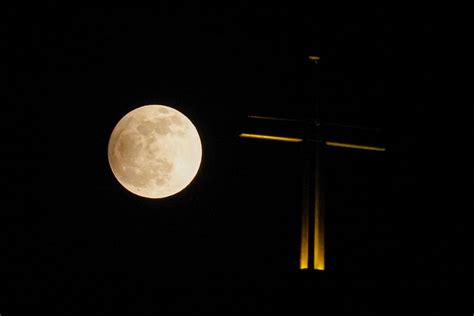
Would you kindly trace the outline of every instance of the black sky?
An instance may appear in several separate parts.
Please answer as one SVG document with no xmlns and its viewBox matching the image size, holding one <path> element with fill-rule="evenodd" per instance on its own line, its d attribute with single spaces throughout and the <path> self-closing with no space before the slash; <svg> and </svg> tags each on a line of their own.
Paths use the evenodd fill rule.
<svg viewBox="0 0 474 316">
<path fill-rule="evenodd" d="M 6 74 L 6 114 L 2 120 L 7 132 L 3 148 L 6 202 L 1 212 L 2 271 L 7 281 L 1 285 L 3 303 L 11 307 L 7 315 L 15 315 L 21 306 L 54 306 L 54 311 L 88 311 L 93 314 L 107 314 L 117 310 L 124 314 L 145 315 L 166 311 L 202 314 L 217 310 L 227 314 L 273 314 L 283 308 L 320 309 L 322 314 L 379 315 L 397 307 L 403 309 L 410 305 L 434 315 L 440 304 L 434 298 L 452 287 L 450 273 L 461 270 L 461 265 L 449 261 L 449 246 L 439 235 L 443 215 L 433 210 L 441 205 L 431 200 L 439 188 L 429 180 L 446 172 L 429 160 L 434 128 L 432 85 L 434 73 L 431 51 L 434 36 L 429 16 L 410 14 L 394 8 L 345 9 L 329 10 L 316 7 L 260 7 L 243 5 L 219 9 L 176 5 L 143 10 L 115 9 L 48 10 L 36 15 L 33 11 L 17 8 L 4 11 L 5 55 L 1 64 Z M 175 106 L 195 123 L 203 143 L 203 164 L 193 184 L 177 195 L 157 202 L 130 195 L 117 183 L 109 168 L 106 153 L 108 138 L 116 122 L 132 108 L 153 103 Z M 371 153 L 329 148 L 324 154 L 324 180 L 326 193 L 328 270 L 323 273 L 302 273 L 297 270 L 301 188 L 301 148 L 294 144 L 267 143 L 238 139 L 246 114 L 292 117 L 313 117 L 315 101 L 320 103 L 321 118 L 327 121 L 382 128 L 375 138 L 389 149 L 384 153 Z M 322 56 L 320 71 L 316 73 L 306 58 L 313 54 Z M 320 92 L 316 91 L 316 79 L 320 79 Z"/>
</svg>

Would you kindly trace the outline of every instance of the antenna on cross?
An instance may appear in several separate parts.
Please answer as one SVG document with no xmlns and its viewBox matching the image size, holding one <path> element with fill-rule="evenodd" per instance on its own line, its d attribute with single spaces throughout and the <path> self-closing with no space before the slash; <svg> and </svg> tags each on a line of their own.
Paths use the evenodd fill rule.
<svg viewBox="0 0 474 316">
<path fill-rule="evenodd" d="M 314 109 L 315 117 L 310 119 L 286 118 L 257 115 L 247 115 L 247 130 L 239 134 L 241 138 L 298 143 L 304 146 L 303 194 L 301 216 L 299 270 L 325 270 L 325 225 L 323 201 L 323 193 L 321 179 L 321 152 L 326 146 L 380 152 L 386 151 L 385 147 L 367 143 L 363 143 L 341 140 L 322 133 L 323 128 L 329 128 L 349 131 L 353 132 L 358 131 L 365 133 L 375 134 L 380 130 L 375 128 L 320 121 L 319 102 L 315 100 Z M 309 61 L 319 66 L 321 58 L 317 56 L 309 56 Z"/>
</svg>

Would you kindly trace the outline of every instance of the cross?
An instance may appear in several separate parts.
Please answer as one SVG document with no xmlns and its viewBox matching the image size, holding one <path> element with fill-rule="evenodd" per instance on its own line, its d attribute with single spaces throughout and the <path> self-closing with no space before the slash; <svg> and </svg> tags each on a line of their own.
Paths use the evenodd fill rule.
<svg viewBox="0 0 474 316">
<path fill-rule="evenodd" d="M 304 128 L 303 137 L 295 137 L 272 133 L 257 133 L 246 131 L 241 133 L 240 137 L 253 139 L 277 141 L 298 143 L 302 143 L 304 147 L 303 199 L 302 203 L 301 218 L 299 268 L 302 270 L 325 270 L 325 242 L 324 209 L 322 204 L 321 173 L 321 151 L 325 146 L 339 147 L 351 149 L 375 151 L 383 152 L 386 148 L 371 145 L 337 141 L 325 138 L 328 135 L 322 135 L 321 130 L 322 126 L 331 126 L 353 130 L 357 129 L 372 132 L 377 131 L 377 129 L 332 123 L 322 122 L 317 118 L 313 119 L 300 119 L 282 118 L 263 116 L 249 115 L 248 120 L 254 123 L 254 128 L 261 129 L 265 125 L 274 127 L 283 124 L 293 124 Z M 319 64 L 320 60 L 320 56 L 309 56 L 309 60 L 314 64 Z M 318 110 L 316 107 L 316 115 L 318 115 Z"/>
</svg>

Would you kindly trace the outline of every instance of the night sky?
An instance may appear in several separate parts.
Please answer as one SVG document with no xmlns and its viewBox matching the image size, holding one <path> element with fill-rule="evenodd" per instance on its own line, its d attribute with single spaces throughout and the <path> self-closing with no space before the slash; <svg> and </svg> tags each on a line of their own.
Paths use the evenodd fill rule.
<svg viewBox="0 0 474 316">
<path fill-rule="evenodd" d="M 429 15 L 402 13 L 400 9 L 379 7 L 324 9 L 317 7 L 262 7 L 243 5 L 220 9 L 177 5 L 141 10 L 117 9 L 50 9 L 39 12 L 17 8 L 2 12 L 3 56 L 1 63 L 7 94 L 3 107 L 2 183 L 6 194 L 0 216 L 0 233 L 2 280 L 0 284 L 1 316 L 24 315 L 20 310 L 31 307 L 65 315 L 86 312 L 90 315 L 156 315 L 160 312 L 180 312 L 184 314 L 206 314 L 273 315 L 282 309 L 314 315 L 383 315 L 397 309 L 405 314 L 415 309 L 425 315 L 444 315 L 441 308 L 454 306 L 437 298 L 454 289 L 451 275 L 464 269 L 453 258 L 445 235 L 450 210 L 437 183 L 447 171 L 431 159 L 440 129 L 435 118 L 433 88 L 437 57 L 430 53 L 437 43 Z M 201 168 L 191 185 L 179 194 L 160 200 L 148 200 L 129 193 L 115 180 L 107 161 L 107 143 L 114 126 L 128 111 L 145 104 L 168 104 L 192 119 L 200 134 L 204 149 Z M 317 103 L 322 121 L 381 128 L 371 136 L 346 130 L 324 130 L 323 136 L 364 142 L 366 138 L 388 148 L 384 153 L 326 147 L 323 156 L 327 240 L 327 271 L 298 271 L 300 209 L 302 194 L 302 148 L 300 144 L 259 141 L 239 138 L 249 114 L 313 119 Z M 319 69 L 308 61 L 308 55 L 322 56 Z M 459 233 L 462 227 L 452 223 L 449 231 Z"/>
</svg>

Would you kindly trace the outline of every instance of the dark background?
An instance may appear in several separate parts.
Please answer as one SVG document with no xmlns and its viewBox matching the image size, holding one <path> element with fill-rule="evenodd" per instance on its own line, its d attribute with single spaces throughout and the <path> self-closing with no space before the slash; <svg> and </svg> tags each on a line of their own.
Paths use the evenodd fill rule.
<svg viewBox="0 0 474 316">
<path fill-rule="evenodd" d="M 382 315 L 397 309 L 405 313 L 415 309 L 426 315 L 441 315 L 458 305 L 445 300 L 448 292 L 458 291 L 453 275 L 463 270 L 445 236 L 461 233 L 461 224 L 448 222 L 449 204 L 445 202 L 439 184 L 447 171 L 433 159 L 440 130 L 434 108 L 439 90 L 433 88 L 438 49 L 430 14 L 386 7 L 322 9 L 317 3 L 306 7 L 259 7 L 245 4 L 221 9 L 175 5 L 143 10 L 117 9 L 9 9 L 4 11 L 2 64 L 7 95 L 3 108 L 2 181 L 6 195 L 1 212 L 1 291 L 2 315 L 16 315 L 21 308 L 32 307 L 60 313 L 149 315 L 164 311 L 198 314 L 213 312 L 258 315 L 274 314 L 282 310 L 328 315 Z M 135 107 L 147 104 L 166 104 L 180 110 L 196 124 L 203 144 L 203 161 L 196 179 L 183 192 L 162 200 L 145 200 L 124 190 L 113 177 L 107 162 L 107 142 L 113 128 L 120 118 Z M 384 153 L 328 148 L 323 152 L 325 200 L 327 216 L 327 271 L 298 272 L 299 225 L 302 188 L 302 147 L 297 144 L 252 141 L 238 138 L 247 114 L 313 118 L 316 103 L 320 104 L 320 117 L 327 121 L 382 128 L 373 138 L 388 148 Z M 321 55 L 319 71 L 308 60 L 308 55 Z M 345 136 L 363 143 L 364 138 L 345 130 Z"/>
</svg>

